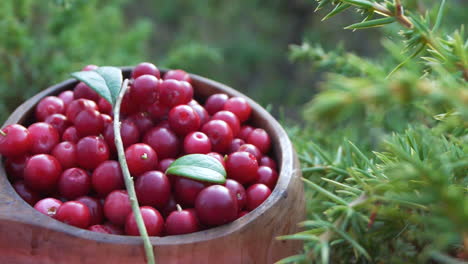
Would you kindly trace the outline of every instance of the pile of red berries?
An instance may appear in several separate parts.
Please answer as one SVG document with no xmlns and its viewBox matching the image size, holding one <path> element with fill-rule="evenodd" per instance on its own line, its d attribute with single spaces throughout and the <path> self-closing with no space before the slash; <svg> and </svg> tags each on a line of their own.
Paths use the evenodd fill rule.
<svg viewBox="0 0 468 264">
<path fill-rule="evenodd" d="M 135 186 L 141 212 L 149 235 L 156 236 L 191 233 L 203 229 L 231 222 L 259 206 L 270 194 L 278 178 L 276 162 L 268 155 L 270 151 L 270 137 L 263 129 L 251 127 L 248 122 L 252 109 L 245 99 L 238 97 L 229 98 L 226 94 L 212 94 L 202 105 L 193 99 L 193 91 L 190 76 L 182 70 L 171 70 L 162 76 L 156 66 L 150 63 L 140 63 L 132 73 L 131 86 L 123 99 L 121 112 L 122 118 L 121 133 L 129 169 L 135 180 Z M 47 96 L 39 102 L 35 110 L 36 122 L 26 128 L 19 124 L 9 125 L 0 131 L 0 154 L 4 157 L 6 171 L 17 193 L 28 203 L 40 212 L 65 223 L 101 233 L 139 235 L 117 157 L 112 122 L 112 106 L 84 83 L 80 82 L 71 90 L 64 91 L 57 96 Z M 205 154 L 215 158 L 225 167 L 228 179 L 224 185 L 211 184 L 163 173 L 177 157 L 194 153 Z M 89 65 L 82 70 L 94 70 L 97 66 Z"/>
</svg>

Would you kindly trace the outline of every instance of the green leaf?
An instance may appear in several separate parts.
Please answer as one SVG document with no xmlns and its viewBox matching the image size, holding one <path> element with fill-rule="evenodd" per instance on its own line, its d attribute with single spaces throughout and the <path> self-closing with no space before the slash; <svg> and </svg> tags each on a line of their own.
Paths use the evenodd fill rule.
<svg viewBox="0 0 468 264">
<path fill-rule="evenodd" d="M 352 6 L 349 4 L 345 4 L 339 3 L 341 4 L 336 5 L 336 7 L 322 19 L 322 21 L 326 20 L 334 16 L 339 13 L 343 12 L 344 11 L 350 7 Z"/>
<path fill-rule="evenodd" d="M 104 66 L 106 67 L 100 67 L 95 70 L 91 71 L 85 71 L 75 72 L 71 74 L 71 76 L 85 83 L 107 101 L 113 105 L 115 104 L 118 94 L 122 85 L 123 78 L 121 70 L 118 68 Z"/>
<path fill-rule="evenodd" d="M 343 2 L 355 5 L 359 7 L 369 9 L 373 7 L 373 3 L 369 1 L 363 0 L 342 0 L 342 2 Z"/>
<path fill-rule="evenodd" d="M 226 172 L 223 166 L 219 161 L 214 158 L 207 155 L 201 154 L 191 154 L 180 157 L 172 163 L 166 171 L 166 175 L 167 174 L 175 175 L 190 178 L 195 180 L 213 183 L 218 183 L 223 184 L 226 180 Z"/>
<path fill-rule="evenodd" d="M 353 24 L 347 27 L 344 28 L 347 29 L 363 29 L 367 28 L 383 26 L 383 25 L 392 23 L 396 21 L 396 18 L 392 17 L 388 17 L 386 18 L 376 19 L 362 22 Z"/>
</svg>

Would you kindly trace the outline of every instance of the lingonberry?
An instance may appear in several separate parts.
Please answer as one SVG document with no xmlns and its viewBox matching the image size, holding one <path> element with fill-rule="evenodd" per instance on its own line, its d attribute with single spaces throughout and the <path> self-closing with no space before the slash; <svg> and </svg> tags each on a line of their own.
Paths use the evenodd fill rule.
<svg viewBox="0 0 468 264">
<path fill-rule="evenodd" d="M 58 182 L 58 190 L 61 196 L 67 199 L 71 200 L 81 196 L 83 196 L 89 193 L 91 189 L 91 176 L 85 171 L 79 168 L 69 168 L 62 172 Z"/>
<path fill-rule="evenodd" d="M 241 126 L 239 134 L 238 133 L 238 138 L 240 138 L 244 140 L 245 141 L 247 140 L 248 136 L 254 129 L 252 126 L 246 125 L 242 125 L 244 126 Z"/>
<path fill-rule="evenodd" d="M 153 120 L 157 122 L 167 119 L 168 114 L 170 109 L 170 107 L 164 105 L 158 102 L 156 102 L 147 108 L 147 110 Z"/>
<path fill-rule="evenodd" d="M 132 211 L 130 202 L 129 197 L 126 191 L 122 190 L 115 190 L 108 195 L 105 200 L 104 205 L 104 214 L 107 219 L 114 224 L 121 226 L 124 225 L 127 217 L 130 213 Z"/>
<path fill-rule="evenodd" d="M 49 124 L 44 122 L 39 122 L 31 125 L 28 128 L 29 133 L 31 141 L 31 145 L 30 152 L 34 154 L 45 153 L 50 153 L 55 146 L 59 143 L 60 138 L 57 130 Z"/>
<path fill-rule="evenodd" d="M 234 138 L 236 136 L 237 136 L 240 130 L 240 122 L 236 115 L 229 111 L 227 111 L 223 110 L 216 113 L 212 116 L 211 120 L 222 120 L 226 122 L 230 127 L 233 133 Z"/>
<path fill-rule="evenodd" d="M 194 210 L 182 210 L 179 205 L 176 211 L 171 212 L 167 218 L 165 224 L 165 230 L 167 235 L 173 235 L 186 234 L 196 232 L 200 229 L 198 221 L 196 214 Z"/>
<path fill-rule="evenodd" d="M 71 142 L 76 143 L 78 142 L 80 138 L 78 134 L 78 132 L 74 126 L 69 126 L 71 127 L 66 128 L 62 135 L 62 141 L 67 141 Z"/>
<path fill-rule="evenodd" d="M 24 181 L 18 181 L 13 184 L 13 187 L 20 197 L 28 203 L 29 205 L 34 206 L 41 198 L 40 194 L 32 190 L 25 185 Z"/>
<path fill-rule="evenodd" d="M 74 92 L 70 90 L 67 90 L 62 92 L 57 96 L 63 101 L 64 105 L 64 112 L 65 114 L 68 107 L 68 106 L 74 99 Z"/>
<path fill-rule="evenodd" d="M 167 218 L 170 213 L 178 209 L 176 208 L 177 204 L 177 203 L 173 195 L 171 195 L 168 202 L 165 207 L 161 210 L 161 214 L 165 217 L 163 218 Z"/>
<path fill-rule="evenodd" d="M 198 104 L 189 104 L 190 107 L 195 110 L 195 111 L 198 115 L 200 119 L 200 124 L 202 125 L 209 121 L 210 119 L 210 117 L 208 113 L 203 106 L 202 106 Z M 191 102 L 194 101 L 193 99 Z"/>
<path fill-rule="evenodd" d="M 230 148 L 228 153 L 231 154 L 229 153 L 237 152 L 239 150 L 240 146 L 244 145 L 245 143 L 244 139 L 236 138 L 231 141 L 231 143 Z"/>
<path fill-rule="evenodd" d="M 101 97 L 98 102 L 98 106 L 99 112 L 110 115 L 112 114 L 112 105 L 105 99 Z"/>
<path fill-rule="evenodd" d="M 81 228 L 86 228 L 90 225 L 91 219 L 91 215 L 89 210 L 87 206 L 81 202 L 73 201 L 69 201 L 62 204 L 58 209 L 55 218 L 60 221 L 73 226 Z"/>
<path fill-rule="evenodd" d="M 134 80 L 133 84 L 130 90 L 130 95 L 132 102 L 136 103 L 143 106 L 149 106 L 155 102 L 158 94 L 158 90 L 159 80 L 155 76 L 146 74 L 147 75 L 142 75 L 138 77 Z"/>
<path fill-rule="evenodd" d="M 122 141 L 124 148 L 126 148 L 129 146 L 138 142 L 140 138 L 140 133 L 137 126 L 133 122 L 129 120 L 125 120 L 121 122 L 120 130 Z M 104 131 L 103 135 L 106 142 L 111 152 L 116 152 L 115 139 L 114 128 L 112 123 L 111 125 L 107 125 Z"/>
<path fill-rule="evenodd" d="M 274 170 L 277 170 L 277 166 L 276 161 L 269 157 L 269 156 L 263 155 L 259 162 L 260 167 L 261 166 L 267 166 Z"/>
<path fill-rule="evenodd" d="M 162 171 L 160 172 L 165 172 L 170 165 L 176 160 L 171 158 L 168 158 L 160 160 L 158 165 L 157 170 Z"/>
<path fill-rule="evenodd" d="M 249 135 L 247 139 L 247 143 L 252 144 L 258 147 L 259 150 L 264 154 L 268 152 L 270 148 L 271 143 L 270 138 L 268 134 L 265 130 L 260 128 L 255 128 Z"/>
<path fill-rule="evenodd" d="M 223 166 L 224 168 L 225 166 L 225 161 L 224 157 L 220 154 L 216 152 L 211 152 L 207 154 L 207 155 L 212 157 L 219 161 Z"/>
<path fill-rule="evenodd" d="M 144 112 L 139 112 L 139 113 L 129 116 L 127 120 L 128 120 L 134 123 L 137 127 L 140 134 L 141 135 L 143 135 L 148 131 L 154 126 L 154 124 L 148 113 Z"/>
<path fill-rule="evenodd" d="M 105 161 L 108 160 L 110 155 L 108 147 L 104 140 L 98 137 L 94 136 L 88 136 L 79 140 L 77 144 L 77 159 L 79 166 L 83 168 L 88 170 L 92 170 L 96 168 L 100 164 Z"/>
<path fill-rule="evenodd" d="M 82 71 L 90 71 L 94 70 L 98 68 L 98 66 L 93 64 L 89 64 L 91 65 L 85 65 L 87 66 L 83 67 Z"/>
<path fill-rule="evenodd" d="M 38 121 L 43 121 L 50 115 L 57 113 L 62 114 L 65 110 L 65 106 L 63 100 L 58 97 L 54 96 L 47 96 L 38 103 L 35 114 Z"/>
<path fill-rule="evenodd" d="M 149 236 L 159 236 L 162 234 L 164 227 L 164 220 L 160 213 L 155 209 L 149 206 L 144 206 L 139 208 L 142 216 L 145 227 Z M 128 235 L 138 236 L 140 235 L 133 211 L 127 217 L 125 225 L 125 233 Z"/>
<path fill-rule="evenodd" d="M 233 113 L 238 117 L 240 122 L 243 122 L 248 120 L 250 116 L 251 112 L 251 108 L 247 101 L 244 98 L 240 97 L 233 97 L 229 99 L 228 99 L 224 105 L 223 109 L 229 111 Z"/>
<path fill-rule="evenodd" d="M 228 95 L 220 93 L 216 94 L 214 94 L 208 97 L 204 105 L 206 110 L 210 115 L 214 115 L 216 112 L 221 111 L 224 109 L 224 105 L 227 101 L 229 99 Z"/>
<path fill-rule="evenodd" d="M 180 142 L 177 136 L 169 129 L 162 127 L 155 127 L 146 133 L 144 137 L 143 142 L 147 144 L 157 151 L 158 158 L 162 159 L 169 158 L 176 158 L 180 151 Z"/>
<path fill-rule="evenodd" d="M 90 136 L 94 135 L 95 136 L 99 135 L 103 131 L 104 127 L 104 122 L 100 115 L 100 114 L 97 110 L 89 109 L 85 109 L 76 115 L 74 122 L 75 128 L 77 129 L 78 133 L 81 137 Z"/>
<path fill-rule="evenodd" d="M 229 150 L 233 136 L 232 130 L 226 122 L 221 120 L 211 120 L 202 127 L 201 131 L 207 135 L 212 145 L 212 150 L 216 152 L 223 153 L 227 153 Z"/>
<path fill-rule="evenodd" d="M 106 222 L 103 226 L 112 234 L 119 235 L 123 235 L 124 233 L 124 231 L 122 227 L 114 224 L 110 222 Z"/>
<path fill-rule="evenodd" d="M 112 234 L 112 233 L 107 226 L 103 225 L 101 225 L 95 224 L 97 225 L 93 225 L 88 228 L 88 230 L 99 233 L 108 234 Z"/>
<path fill-rule="evenodd" d="M 206 185 L 202 182 L 190 179 L 181 177 L 176 177 L 174 181 L 174 193 L 176 201 L 181 204 L 188 207 L 193 207 L 195 203 L 196 198 L 199 193 Z"/>
<path fill-rule="evenodd" d="M 128 116 L 136 113 L 139 112 L 140 108 L 140 106 L 132 101 L 131 99 L 130 92 L 128 89 L 122 100 L 121 107 L 120 111 L 121 111 L 122 114 Z"/>
<path fill-rule="evenodd" d="M 254 145 L 250 144 L 245 144 L 241 146 L 240 146 L 238 150 L 239 151 L 252 153 L 250 154 L 254 155 L 257 160 L 257 162 L 261 159 L 262 155 L 261 151 Z"/>
<path fill-rule="evenodd" d="M 186 105 L 179 105 L 172 108 L 169 113 L 168 119 L 170 127 L 177 135 L 183 136 L 191 132 L 198 130 L 200 126 L 200 119 L 197 113 L 190 106 Z"/>
<path fill-rule="evenodd" d="M 132 74 L 132 78 L 134 79 L 138 78 L 138 77 L 146 74 L 148 75 L 152 75 L 158 78 L 160 78 L 160 72 L 157 67 L 153 64 L 148 62 L 144 62 L 139 64 L 133 69 Z"/>
<path fill-rule="evenodd" d="M 101 119 L 103 120 L 104 128 L 108 126 L 109 125 L 113 126 L 113 119 L 110 115 L 104 114 L 100 114 Z"/>
<path fill-rule="evenodd" d="M 165 80 L 174 79 L 172 80 L 187 81 L 185 82 L 191 83 L 191 79 L 189 74 L 182 70 L 178 69 L 174 70 L 171 70 L 164 74 L 163 79 Z"/>
<path fill-rule="evenodd" d="M 258 207 L 261 204 L 268 198 L 271 193 L 271 191 L 266 185 L 258 183 L 258 184 L 251 185 L 246 191 L 246 197 L 247 195 L 246 204 L 246 210 L 251 211 Z"/>
<path fill-rule="evenodd" d="M 224 185 L 227 189 L 228 188 L 231 193 L 234 197 L 237 202 L 239 211 L 243 209 L 245 207 L 246 199 L 246 192 L 244 187 L 238 182 L 232 179 L 227 179 Z"/>
<path fill-rule="evenodd" d="M 44 193 L 50 193 L 54 191 L 59 179 L 62 169 L 60 164 L 56 158 L 50 155 L 44 154 L 39 154 L 31 157 L 26 164 L 24 171 L 24 180 L 26 185 L 32 190 Z"/>
<path fill-rule="evenodd" d="M 261 183 L 264 184 L 272 190 L 273 190 L 275 186 L 278 179 L 278 175 L 276 171 L 267 166 L 260 166 L 258 169 L 257 173 L 258 175 L 257 183 Z"/>
<path fill-rule="evenodd" d="M 104 217 L 103 212 L 103 208 L 100 201 L 98 199 L 90 197 L 91 196 L 83 196 L 78 198 L 74 201 L 80 202 L 84 204 L 88 207 L 91 217 L 90 221 L 90 225 L 94 225 L 101 224 L 103 221 Z"/>
<path fill-rule="evenodd" d="M 191 85 L 187 82 L 180 81 L 169 79 L 163 81 L 159 86 L 159 102 L 164 105 L 171 108 L 175 106 L 188 103 L 192 100 L 193 96 L 193 89 Z"/>
<path fill-rule="evenodd" d="M 226 161 L 226 169 L 228 177 L 232 178 L 242 184 L 247 184 L 257 181 L 257 176 L 258 164 L 256 158 L 251 153 L 245 152 L 234 152 L 229 155 Z"/>
<path fill-rule="evenodd" d="M 98 102 L 100 98 L 99 94 L 95 91 L 89 87 L 89 86 L 82 82 L 81 82 L 77 84 L 74 89 L 74 98 L 77 99 L 82 99 L 80 98 L 91 100 L 95 102 Z"/>
<path fill-rule="evenodd" d="M 23 156 L 31 149 L 32 145 L 32 138 L 29 131 L 21 125 L 17 124 L 12 124 L 5 127 L 4 129 L 0 130 L 0 154 L 7 157 Z"/>
<path fill-rule="evenodd" d="M 78 163 L 77 160 L 77 155 L 76 144 L 72 142 L 67 141 L 63 141 L 55 146 L 51 153 L 60 163 L 63 169 L 71 168 L 72 167 L 76 167 Z"/>
<path fill-rule="evenodd" d="M 69 121 L 73 123 L 74 122 L 77 115 L 82 111 L 86 109 L 98 110 L 98 108 L 97 104 L 93 101 L 86 99 L 77 99 L 69 103 L 67 108 L 66 115 Z"/>
<path fill-rule="evenodd" d="M 246 215 L 247 213 L 248 215 L 248 211 L 242 211 L 238 214 L 238 218 L 240 218 Z"/>
<path fill-rule="evenodd" d="M 172 129 L 170 127 L 169 121 L 167 120 L 163 120 L 159 122 L 156 127 L 164 128 L 168 129 Z"/>
<path fill-rule="evenodd" d="M 203 132 L 195 131 L 197 132 L 192 132 L 185 136 L 184 143 L 184 152 L 187 154 L 195 154 L 193 153 L 206 154 L 210 152 L 211 152 L 211 143 L 208 137 Z"/>
<path fill-rule="evenodd" d="M 236 219 L 238 214 L 238 204 L 234 197 L 229 190 L 225 187 L 221 185 L 212 185 L 202 190 L 197 197 L 195 203 L 195 208 L 199 219 L 201 223 L 207 226 L 215 226 L 224 224 L 232 221 Z"/>
<path fill-rule="evenodd" d="M 46 118 L 44 122 L 49 124 L 55 128 L 59 134 L 60 135 L 62 135 L 66 128 L 70 127 L 70 123 L 65 115 L 61 114 L 52 114 Z"/>
<path fill-rule="evenodd" d="M 24 177 L 24 169 L 26 165 L 26 164 L 30 157 L 28 155 L 24 155 L 24 156 L 11 157 L 6 159 L 5 162 L 5 169 L 9 178 L 13 180 L 17 180 L 25 178 Z"/>
<path fill-rule="evenodd" d="M 154 169 L 157 167 L 158 157 L 156 153 L 149 145 L 141 143 L 137 143 L 130 146 L 126 149 L 125 153 L 125 157 L 127 161 L 128 167 L 130 172 L 133 176 L 137 176 Z"/>
<path fill-rule="evenodd" d="M 138 200 L 141 205 L 148 205 L 160 209 L 164 208 L 168 202 L 171 194 L 171 186 L 168 178 L 163 172 L 152 170 L 154 171 L 148 171 L 138 177 L 135 182 L 135 189 Z"/>
<path fill-rule="evenodd" d="M 105 161 L 100 164 L 93 172 L 92 177 L 92 186 L 95 191 L 99 196 L 104 197 L 114 190 L 124 189 L 124 181 L 122 172 L 120 166 L 119 162 L 112 160 L 108 160 L 110 161 Z"/>
<path fill-rule="evenodd" d="M 38 201 L 34 206 L 35 209 L 41 213 L 45 215 L 49 216 L 53 218 L 56 218 L 56 213 L 63 203 L 59 200 L 54 198 L 49 197 Z"/>
</svg>

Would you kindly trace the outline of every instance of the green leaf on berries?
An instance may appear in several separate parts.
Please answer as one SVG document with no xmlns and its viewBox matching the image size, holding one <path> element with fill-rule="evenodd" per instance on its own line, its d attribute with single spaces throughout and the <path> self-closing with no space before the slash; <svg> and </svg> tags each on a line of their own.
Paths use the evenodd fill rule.
<svg viewBox="0 0 468 264">
<path fill-rule="evenodd" d="M 85 83 L 102 97 L 110 103 L 114 105 L 117 99 L 119 92 L 121 88 L 123 79 L 121 70 L 115 67 L 103 66 L 105 67 L 100 67 L 92 71 L 83 71 L 72 73 L 71 76 Z"/>
<path fill-rule="evenodd" d="M 210 156 L 202 154 L 191 154 L 180 157 L 176 160 L 170 165 L 166 171 L 166 175 L 167 174 L 175 175 L 192 179 L 200 181 L 214 183 L 218 183 L 223 184 L 226 180 L 226 172 L 222 164 L 216 159 Z"/>
</svg>

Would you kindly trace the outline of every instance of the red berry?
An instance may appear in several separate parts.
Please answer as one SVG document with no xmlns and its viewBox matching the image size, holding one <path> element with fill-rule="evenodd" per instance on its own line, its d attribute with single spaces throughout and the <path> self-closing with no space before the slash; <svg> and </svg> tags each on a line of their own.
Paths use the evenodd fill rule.
<svg viewBox="0 0 468 264">
<path fill-rule="evenodd" d="M 109 160 L 110 161 L 105 161 L 100 164 L 94 171 L 92 175 L 92 186 L 95 191 L 102 197 L 104 197 L 114 190 L 123 189 L 124 187 L 124 181 L 123 176 L 120 165 L 117 161 Z"/>
<path fill-rule="evenodd" d="M 240 122 L 236 115 L 229 111 L 224 111 L 224 110 L 216 113 L 212 116 L 211 120 L 222 120 L 226 122 L 230 127 L 233 133 L 233 136 L 237 136 L 240 130 Z"/>
<path fill-rule="evenodd" d="M 43 121 L 49 116 L 56 113 L 61 114 L 63 114 L 65 110 L 65 105 L 63 101 L 63 100 L 58 97 L 54 96 L 47 96 L 40 101 L 36 107 L 36 119 L 39 121 Z"/>
<path fill-rule="evenodd" d="M 247 199 L 246 202 L 246 209 L 250 211 L 255 209 L 267 199 L 271 193 L 271 191 L 266 185 L 262 184 L 255 184 L 251 186 L 246 190 Z"/>
<path fill-rule="evenodd" d="M 155 150 L 157 150 L 158 158 L 162 159 L 169 158 L 176 158 L 180 151 L 180 142 L 177 136 L 169 129 L 161 127 L 156 127 L 147 132 L 144 137 L 143 142 L 149 145 Z"/>
<path fill-rule="evenodd" d="M 224 168 L 225 166 L 225 162 L 224 157 L 220 154 L 216 152 L 211 152 L 207 154 L 207 155 L 212 157 L 219 161 L 223 166 Z"/>
<path fill-rule="evenodd" d="M 62 203 L 61 201 L 54 198 L 44 198 L 46 199 L 39 200 L 34 206 L 35 209 L 45 215 L 49 216 L 53 218 L 56 218 L 57 210 L 61 207 Z"/>
<path fill-rule="evenodd" d="M 185 81 L 189 83 L 191 82 L 191 78 L 190 78 L 189 74 L 182 70 L 178 69 L 174 70 L 171 70 L 164 74 L 163 79 L 166 80 L 172 79 L 174 80 Z"/>
<path fill-rule="evenodd" d="M 138 129 L 136 125 L 132 121 L 128 120 L 121 121 L 120 129 L 122 141 L 124 148 L 126 148 L 133 144 L 138 143 L 140 138 L 140 134 Z M 114 128 L 112 124 L 105 127 L 103 136 L 111 152 L 116 152 L 115 139 Z"/>
<path fill-rule="evenodd" d="M 168 202 L 171 194 L 171 186 L 169 180 L 165 174 L 159 171 L 153 171 L 149 171 L 141 175 L 136 179 L 135 184 L 135 188 L 138 200 L 141 205 L 147 205 L 155 207 L 159 209 L 163 209 Z"/>
<path fill-rule="evenodd" d="M 262 156 L 262 157 L 259 161 L 259 165 L 262 166 L 267 166 L 274 170 L 277 170 L 277 165 L 275 161 L 271 158 L 267 156 Z"/>
<path fill-rule="evenodd" d="M 247 140 L 248 136 L 254 129 L 252 126 L 246 125 L 242 125 L 240 131 L 238 135 L 238 138 L 243 139 L 245 141 Z"/>
<path fill-rule="evenodd" d="M 28 127 L 29 134 L 31 139 L 31 147 L 30 151 L 34 154 L 45 153 L 45 154 L 50 153 L 55 146 L 59 143 L 60 138 L 57 130 L 49 124 L 43 122 L 39 122 L 33 124 Z"/>
<path fill-rule="evenodd" d="M 186 234 L 196 232 L 200 229 L 198 221 L 196 214 L 194 210 L 175 210 L 167 217 L 165 225 L 165 230 L 168 235 L 173 235 Z"/>
<path fill-rule="evenodd" d="M 246 215 L 247 213 L 248 215 L 248 211 L 241 211 L 238 216 L 238 218 L 240 218 Z"/>
<path fill-rule="evenodd" d="M 148 234 L 150 236 L 160 236 L 164 228 L 164 220 L 160 213 L 155 209 L 148 206 L 144 206 L 139 208 Z M 128 215 L 126 220 L 125 227 L 125 233 L 128 235 L 138 236 L 140 235 L 133 212 Z"/>
<path fill-rule="evenodd" d="M 77 146 L 77 159 L 78 163 L 81 167 L 85 169 L 92 170 L 96 168 L 100 164 L 105 161 L 109 159 L 109 150 L 107 145 L 104 140 L 98 137 L 94 136 L 89 136 L 83 138 L 78 141 Z"/>
<path fill-rule="evenodd" d="M 13 187 L 20 197 L 33 207 L 41 198 L 40 194 L 32 190 L 25 185 L 24 181 L 18 181 L 13 184 Z"/>
<path fill-rule="evenodd" d="M 257 176 L 258 164 L 256 158 L 251 154 L 247 152 L 234 152 L 229 155 L 226 161 L 226 168 L 228 177 L 232 178 L 242 184 L 247 184 L 257 181 Z"/>
<path fill-rule="evenodd" d="M 73 123 L 74 122 L 77 115 L 82 111 L 86 109 L 98 110 L 98 108 L 97 104 L 93 101 L 86 99 L 77 99 L 73 101 L 68 105 L 66 115 L 69 121 Z"/>
<path fill-rule="evenodd" d="M 138 77 L 134 80 L 133 84 L 130 90 L 130 96 L 132 101 L 140 105 L 147 106 L 155 102 L 157 97 L 158 93 L 159 80 L 155 76 L 146 74 L 147 75 L 142 75 Z"/>
<path fill-rule="evenodd" d="M 164 105 L 168 107 L 173 107 L 178 105 L 185 104 L 189 103 L 192 99 L 193 95 L 193 89 L 191 85 L 187 82 L 180 81 L 169 79 L 171 80 L 164 80 L 159 86 L 159 102 Z"/>
<path fill-rule="evenodd" d="M 259 150 L 264 154 L 268 152 L 270 148 L 270 138 L 266 131 L 264 129 L 258 128 L 252 131 L 249 135 L 247 139 L 247 143 L 252 144 L 258 147 Z"/>
<path fill-rule="evenodd" d="M 251 112 L 251 108 L 247 101 L 244 98 L 240 97 L 233 97 L 229 99 L 228 99 L 225 104 L 223 109 L 229 111 L 233 113 L 238 117 L 240 122 L 244 122 L 248 120 L 250 116 Z"/>
<path fill-rule="evenodd" d="M 5 161 L 5 169 L 9 178 L 15 180 L 23 179 L 24 177 L 24 169 L 26 165 L 26 164 L 30 157 L 26 155 L 24 156 L 20 156 L 7 158 Z"/>
<path fill-rule="evenodd" d="M 62 173 L 59 179 L 58 184 L 58 188 L 60 195 L 67 199 L 71 200 L 81 196 L 83 196 L 89 193 L 91 188 L 91 178 L 89 174 L 85 171 L 79 168 L 69 168 Z"/>
<path fill-rule="evenodd" d="M 112 105 L 105 99 L 101 97 L 98 102 L 98 107 L 100 112 L 103 113 L 110 115 L 112 114 Z"/>
<path fill-rule="evenodd" d="M 209 139 L 204 133 L 197 131 L 196 132 L 192 132 L 186 136 L 185 135 L 184 144 L 184 152 L 187 154 L 192 154 L 196 153 L 205 154 L 211 152 L 211 143 Z"/>
<path fill-rule="evenodd" d="M 74 98 L 77 99 L 82 99 L 80 98 L 91 100 L 95 102 L 98 102 L 100 98 L 99 94 L 83 82 L 81 82 L 77 84 L 74 89 Z"/>
<path fill-rule="evenodd" d="M 207 112 L 211 115 L 214 115 L 216 112 L 221 111 L 224 109 L 224 105 L 227 101 L 229 99 L 228 95 L 220 93 L 218 94 L 214 94 L 207 98 L 206 102 L 205 103 L 205 108 Z"/>
<path fill-rule="evenodd" d="M 171 195 L 168 202 L 164 208 L 164 209 L 161 210 L 162 215 L 166 218 L 170 213 L 178 209 L 176 207 L 177 203 L 175 199 L 174 199 L 173 195 Z"/>
<path fill-rule="evenodd" d="M 93 225 L 89 227 L 88 230 L 99 233 L 108 234 L 112 234 L 112 233 L 109 229 L 109 228 L 104 225 Z"/>
<path fill-rule="evenodd" d="M 110 125 L 111 127 L 113 124 L 113 118 L 110 116 L 106 114 L 100 114 L 101 119 L 103 120 L 104 128 Z"/>
<path fill-rule="evenodd" d="M 59 179 L 62 169 L 60 164 L 55 157 L 45 154 L 38 154 L 30 158 L 27 163 L 24 172 L 24 180 L 26 185 L 30 188 L 35 191 L 46 193 L 50 193 L 54 191 Z"/>
<path fill-rule="evenodd" d="M 67 141 L 63 141 L 55 146 L 51 153 L 60 163 L 63 169 L 65 169 L 77 166 L 77 155 L 76 144 Z"/>
<path fill-rule="evenodd" d="M 239 211 L 243 209 L 245 205 L 246 201 L 246 192 L 244 187 L 238 182 L 232 179 L 227 179 L 224 185 L 225 187 L 229 189 L 234 198 L 237 202 Z"/>
<path fill-rule="evenodd" d="M 239 138 L 236 138 L 231 141 L 231 145 L 228 153 L 231 154 L 229 153 L 237 152 L 239 150 L 240 146 L 244 145 L 245 143 L 245 141 Z"/>
<path fill-rule="evenodd" d="M 162 172 L 165 172 L 170 165 L 175 161 L 175 159 L 167 158 L 168 159 L 164 159 L 159 162 L 157 169 L 158 170 Z"/>
<path fill-rule="evenodd" d="M 200 119 L 197 113 L 190 106 L 186 105 L 178 105 L 171 109 L 168 120 L 171 128 L 176 134 L 183 136 L 191 132 L 198 130 L 200 126 Z"/>
<path fill-rule="evenodd" d="M 73 226 L 81 228 L 86 228 L 90 225 L 91 219 L 91 215 L 89 210 L 87 206 L 81 202 L 73 201 L 69 201 L 64 203 L 59 207 L 55 218 L 60 221 Z"/>
<path fill-rule="evenodd" d="M 108 222 L 103 225 L 111 234 L 118 235 L 124 235 L 124 231 L 122 227 L 114 224 L 110 222 Z"/>
<path fill-rule="evenodd" d="M 137 176 L 148 171 L 155 169 L 157 166 L 158 161 L 158 157 L 156 153 L 149 145 L 140 143 L 129 146 L 125 152 L 125 157 L 127 161 L 128 167 L 130 172 L 133 176 Z"/>
<path fill-rule="evenodd" d="M 257 183 L 261 183 L 264 184 L 272 190 L 273 190 L 275 186 L 278 179 L 278 175 L 276 171 L 267 166 L 260 166 L 257 172 L 258 176 L 258 178 Z"/>
<path fill-rule="evenodd" d="M 196 112 L 200 119 L 200 124 L 202 125 L 206 123 L 210 120 L 210 117 L 208 113 L 203 106 L 202 106 L 198 104 L 189 104 L 190 107 Z M 193 99 L 191 102 L 194 101 Z"/>
<path fill-rule="evenodd" d="M 122 190 L 117 190 L 110 193 L 106 198 L 104 204 L 104 214 L 109 221 L 116 225 L 123 226 L 125 223 L 127 217 L 132 211 L 130 202 L 129 197 L 126 191 Z"/>
<path fill-rule="evenodd" d="M 76 199 L 77 202 L 80 202 L 84 204 L 88 207 L 91 216 L 90 225 L 96 225 L 102 223 L 104 218 L 103 212 L 103 208 L 100 201 L 98 199 L 87 196 L 83 196 L 81 197 Z"/>
<path fill-rule="evenodd" d="M 89 64 L 91 65 L 87 65 L 81 70 L 84 71 L 90 71 L 95 70 L 99 67 L 97 65 Z"/>
<path fill-rule="evenodd" d="M 95 136 L 99 135 L 103 131 L 104 127 L 104 122 L 100 115 L 100 114 L 97 110 L 89 109 L 85 109 L 76 115 L 74 122 L 75 128 L 77 129 L 78 133 L 81 137 L 94 135 Z"/>
<path fill-rule="evenodd" d="M 158 69 L 154 64 L 148 62 L 144 62 L 139 64 L 133 69 L 132 74 L 132 78 L 134 79 L 138 78 L 138 77 L 146 74 L 156 76 L 154 77 L 160 78 L 160 73 Z"/>
<path fill-rule="evenodd" d="M 70 90 L 67 90 L 62 92 L 57 96 L 63 101 L 64 105 L 64 112 L 65 114 L 68 107 L 68 106 L 74 99 L 74 92 Z"/>
<path fill-rule="evenodd" d="M 168 114 L 170 109 L 170 107 L 164 105 L 158 102 L 155 103 L 148 107 L 148 112 L 152 118 L 154 120 L 157 122 L 167 119 Z"/>
<path fill-rule="evenodd" d="M 60 135 L 62 135 L 66 128 L 70 127 L 70 123 L 65 115 L 61 114 L 52 114 L 46 118 L 44 122 L 49 124 L 55 128 L 59 134 Z"/>
<path fill-rule="evenodd" d="M 231 142 L 233 139 L 233 134 L 231 129 L 228 124 L 224 121 L 220 120 L 211 120 L 202 127 L 201 131 L 207 135 L 211 142 L 213 151 L 221 153 L 227 153 L 229 150 Z"/>
<path fill-rule="evenodd" d="M 140 108 L 140 106 L 131 100 L 130 91 L 128 90 L 125 94 L 122 100 L 121 107 L 121 109 L 120 110 L 123 115 L 131 115 L 136 113 L 139 112 Z"/>
<path fill-rule="evenodd" d="M 80 138 L 78 134 L 78 132 L 74 126 L 73 126 L 66 128 L 62 135 L 62 141 L 68 141 L 73 143 L 77 143 L 78 142 Z"/>
<path fill-rule="evenodd" d="M 181 204 L 185 206 L 192 207 L 195 203 L 196 198 L 200 191 L 205 187 L 205 183 L 186 178 L 180 177 L 176 177 L 174 183 L 174 193 L 176 201 Z"/>
<path fill-rule="evenodd" d="M 224 224 L 232 221 L 236 219 L 238 214 L 238 210 L 237 203 L 233 196 L 227 188 L 223 186 L 219 185 L 212 185 L 202 190 L 197 197 L 195 204 L 195 208 L 198 216 L 201 223 L 208 226 L 215 226 Z"/>
<path fill-rule="evenodd" d="M 261 151 L 254 145 L 250 144 L 245 144 L 241 146 L 240 146 L 238 150 L 239 151 L 244 152 L 248 152 L 255 156 L 258 162 L 261 159 L 262 155 Z"/>
<path fill-rule="evenodd" d="M 150 117 L 148 113 L 144 112 L 140 112 L 131 116 L 126 120 L 128 120 L 134 123 L 137 127 L 140 134 L 142 135 L 144 134 L 151 129 L 154 125 L 154 124 Z"/>
<path fill-rule="evenodd" d="M 0 154 L 7 157 L 23 156 L 31 149 L 32 145 L 32 138 L 29 131 L 21 125 L 17 124 L 11 124 L 6 127 L 0 131 Z"/>
</svg>

